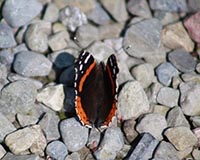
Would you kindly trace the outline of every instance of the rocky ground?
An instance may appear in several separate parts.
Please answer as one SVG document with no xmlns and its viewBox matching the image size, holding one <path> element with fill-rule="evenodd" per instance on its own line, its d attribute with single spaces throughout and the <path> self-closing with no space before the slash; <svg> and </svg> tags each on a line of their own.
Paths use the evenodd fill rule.
<svg viewBox="0 0 200 160">
<path fill-rule="evenodd" d="M 105 160 L 123 159 L 140 160 L 200 160 L 200 65 L 199 61 L 200 51 L 200 0 L 126 0 L 4 0 L 0 0 L 1 13 L 0 34 L 0 159 L 7 160 L 40 160 L 44 159 L 67 160 L 90 160 L 94 159 Z M 95 129 L 89 129 L 81 125 L 76 116 L 74 106 L 74 90 L 73 86 L 74 76 L 74 62 L 82 49 L 86 49 L 99 61 L 105 61 L 110 54 L 115 53 L 120 71 L 118 78 L 119 87 L 117 116 L 123 118 L 120 124 L 114 116 L 111 126 L 101 133 Z"/>
</svg>

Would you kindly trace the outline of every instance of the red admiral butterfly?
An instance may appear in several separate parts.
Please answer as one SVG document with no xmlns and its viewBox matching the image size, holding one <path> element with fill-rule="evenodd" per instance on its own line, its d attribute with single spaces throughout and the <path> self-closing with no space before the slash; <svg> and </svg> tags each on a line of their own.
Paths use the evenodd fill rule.
<svg viewBox="0 0 200 160">
<path fill-rule="evenodd" d="M 82 51 L 79 56 L 77 61 L 75 64 L 75 80 L 74 84 L 76 97 L 75 100 L 75 106 L 76 112 L 82 124 L 90 128 L 94 127 L 99 128 L 99 127 L 108 126 L 116 112 L 116 101 L 117 85 L 116 81 L 119 70 L 116 59 L 115 55 L 112 54 L 108 59 L 105 66 L 103 62 L 97 63 L 92 55 L 86 51 Z"/>
</svg>

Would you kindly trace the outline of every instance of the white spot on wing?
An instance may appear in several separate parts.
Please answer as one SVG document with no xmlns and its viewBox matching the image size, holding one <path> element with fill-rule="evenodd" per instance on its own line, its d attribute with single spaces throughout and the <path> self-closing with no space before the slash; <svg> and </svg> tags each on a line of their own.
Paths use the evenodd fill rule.
<svg viewBox="0 0 200 160">
<path fill-rule="evenodd" d="M 83 68 L 83 65 L 81 64 L 79 68 L 80 72 Z"/>
<path fill-rule="evenodd" d="M 86 64 L 91 56 L 92 55 L 88 55 L 84 61 L 85 65 Z"/>
</svg>

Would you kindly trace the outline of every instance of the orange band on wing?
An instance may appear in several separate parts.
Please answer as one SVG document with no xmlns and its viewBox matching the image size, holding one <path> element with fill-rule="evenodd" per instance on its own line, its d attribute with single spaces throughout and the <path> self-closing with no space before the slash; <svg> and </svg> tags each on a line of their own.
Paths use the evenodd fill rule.
<svg viewBox="0 0 200 160">
<path fill-rule="evenodd" d="M 84 82 L 89 74 L 90 74 L 91 70 L 95 67 L 96 63 L 97 62 L 93 62 L 86 71 L 82 77 L 80 81 L 79 90 L 79 92 L 82 92 L 82 90 Z"/>
<path fill-rule="evenodd" d="M 112 106 L 112 107 L 108 116 L 105 122 L 104 121 L 104 125 L 108 126 L 109 124 L 112 120 L 113 116 L 114 116 L 117 109 L 116 104 L 116 100 L 114 99 Z"/>
<path fill-rule="evenodd" d="M 111 81 L 112 89 L 112 93 L 114 96 L 115 92 L 115 85 L 113 80 L 112 77 L 110 69 L 108 66 L 109 65 L 106 66 L 108 73 L 109 77 Z"/>
</svg>

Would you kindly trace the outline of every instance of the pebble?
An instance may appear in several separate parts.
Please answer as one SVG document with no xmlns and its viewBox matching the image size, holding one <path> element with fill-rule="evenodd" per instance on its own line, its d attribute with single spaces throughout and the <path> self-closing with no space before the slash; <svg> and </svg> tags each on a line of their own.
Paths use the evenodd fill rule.
<svg viewBox="0 0 200 160">
<path fill-rule="evenodd" d="M 97 159 L 101 159 L 106 160 L 115 159 L 115 158 L 117 154 L 122 148 L 124 144 L 123 135 L 120 129 L 121 128 L 115 127 L 109 127 L 106 131 L 102 141 L 98 150 L 95 151 L 94 154 Z"/>
<path fill-rule="evenodd" d="M 11 28 L 6 24 L 2 23 L 0 23 L 0 48 L 5 48 L 14 47 L 16 45 L 16 41 L 15 41 L 13 32 Z"/>
<path fill-rule="evenodd" d="M 180 18 L 178 13 L 174 12 L 162 11 L 157 10 L 156 12 L 155 10 L 154 16 L 161 21 L 161 22 L 163 26 L 171 24 L 177 22 L 179 19 Z"/>
<path fill-rule="evenodd" d="M 73 86 L 74 84 L 74 77 L 75 73 L 74 69 L 74 65 L 73 65 L 69 67 L 64 70 L 61 74 L 59 78 L 59 82 L 66 85 L 67 86 Z"/>
<path fill-rule="evenodd" d="M 47 3 L 47 6 L 45 10 L 44 17 L 43 15 L 43 20 L 50 22 L 56 22 L 58 20 L 59 16 L 59 10 L 57 6 L 53 3 L 49 3 L 48 5 Z"/>
<path fill-rule="evenodd" d="M 194 12 L 199 11 L 200 7 L 200 3 L 197 3 L 200 1 L 196 0 L 190 0 L 192 1 L 188 1 L 188 5 L 189 11 Z"/>
<path fill-rule="evenodd" d="M 131 72 L 135 78 L 136 80 L 140 82 L 143 88 L 147 88 L 153 81 L 154 77 L 154 70 L 152 65 L 148 63 L 143 63 L 145 64 L 141 64 L 135 67 L 131 70 Z"/>
<path fill-rule="evenodd" d="M 60 160 L 64 160 L 68 153 L 67 148 L 61 141 L 55 140 L 57 141 L 53 141 L 48 144 L 46 148 L 46 154 L 52 158 L 53 159 Z"/>
<path fill-rule="evenodd" d="M 95 129 L 97 128 L 92 128 L 90 131 L 90 133 L 88 139 L 87 146 L 91 149 L 96 149 L 100 141 L 100 139 L 101 133 L 97 130 Z"/>
<path fill-rule="evenodd" d="M 128 11 L 133 15 L 134 15 L 145 18 L 152 18 L 152 15 L 148 4 L 146 0 L 130 0 L 129 2 L 128 0 L 127 7 Z"/>
<path fill-rule="evenodd" d="M 67 27 L 69 31 L 73 32 L 79 27 L 85 24 L 87 24 L 87 18 L 85 14 L 77 7 L 72 6 L 68 6 L 66 7 L 61 10 L 60 9 L 59 17 L 60 21 Z"/>
<path fill-rule="evenodd" d="M 198 149 L 194 149 L 192 152 L 192 157 L 193 155 L 194 159 L 198 160 L 196 159 L 200 159 L 200 151 Z"/>
<path fill-rule="evenodd" d="M 197 138 L 188 127 L 184 127 L 180 126 L 182 127 L 176 127 L 170 128 L 165 131 L 165 133 L 164 133 L 167 138 L 174 146 L 177 150 L 181 151 L 193 146 L 197 143 Z"/>
<path fill-rule="evenodd" d="M 93 22 L 98 25 L 103 25 L 108 24 L 111 20 L 108 14 L 107 13 L 98 2 L 95 4 L 95 8 L 87 13 L 87 18 Z"/>
<path fill-rule="evenodd" d="M 48 55 L 48 59 L 59 69 L 61 69 L 69 67 L 74 64 L 74 61 L 75 59 L 72 53 L 74 52 L 74 51 L 70 49 L 65 49 L 67 50 L 63 50 L 55 52 L 54 52 Z"/>
<path fill-rule="evenodd" d="M 164 54 L 160 53 L 162 54 L 157 54 L 153 56 L 149 55 L 149 56 L 144 57 L 145 62 L 150 63 L 153 67 L 154 68 L 158 67 L 158 66 L 166 61 L 166 56 L 164 52 Z"/>
<path fill-rule="evenodd" d="M 192 125 L 196 128 L 196 127 L 200 127 L 200 116 L 193 116 L 191 117 L 190 118 L 191 123 L 192 121 Z"/>
<path fill-rule="evenodd" d="M 82 48 L 86 48 L 87 47 L 95 41 L 97 41 L 99 38 L 99 32 L 97 28 L 97 27 L 94 26 L 90 24 L 86 24 L 88 25 L 84 25 L 80 27 L 77 29 L 75 37 L 76 37 L 78 45 Z"/>
<path fill-rule="evenodd" d="M 46 138 L 48 142 L 54 140 L 59 139 L 60 137 L 59 129 L 58 127 L 60 120 L 58 116 L 54 111 L 53 113 L 50 109 L 50 111 L 47 111 L 39 122 L 39 124 L 41 128 L 45 134 Z"/>
<path fill-rule="evenodd" d="M 47 51 L 48 49 L 48 34 L 43 31 L 43 25 L 41 24 L 42 22 L 40 23 L 35 23 L 30 25 L 27 29 L 25 36 L 25 40 L 28 47 L 33 51 L 43 53 Z M 51 24 L 46 22 L 47 26 Z"/>
<path fill-rule="evenodd" d="M 165 105 L 161 105 L 155 104 L 156 105 L 152 104 L 151 108 L 152 106 L 152 113 L 156 113 L 160 115 L 162 115 L 166 117 L 168 110 L 169 112 L 169 107 L 163 106 Z"/>
<path fill-rule="evenodd" d="M 81 158 L 78 152 L 74 152 L 66 157 L 65 160 L 81 160 Z M 90 160 L 90 159 L 86 159 L 86 160 Z M 91 160 L 93 160 L 91 159 Z"/>
<path fill-rule="evenodd" d="M 169 61 L 179 70 L 182 72 L 190 72 L 195 70 L 196 64 L 195 60 L 194 59 L 191 54 L 183 50 L 177 49 L 178 50 L 174 50 L 174 51 L 169 53 L 168 56 Z"/>
<path fill-rule="evenodd" d="M 50 86 L 43 89 L 39 92 L 37 96 L 37 100 L 38 102 L 42 102 L 44 104 L 48 107 L 55 111 L 59 111 L 63 108 L 64 98 L 65 98 L 64 87 L 61 83 L 60 85 Z"/>
<path fill-rule="evenodd" d="M 186 28 L 190 36 L 195 42 L 200 43 L 200 31 L 199 33 L 200 25 L 200 21 L 199 23 L 200 19 L 200 12 L 198 12 L 188 18 L 184 21 L 184 25 Z"/>
<path fill-rule="evenodd" d="M 136 127 L 136 129 L 140 134 L 143 133 L 147 133 L 147 132 L 149 133 L 155 138 L 159 140 L 162 140 L 163 138 L 162 134 L 163 130 L 167 128 L 167 122 L 164 116 L 160 115 L 156 113 L 149 113 L 151 114 L 146 114 L 139 122 Z M 155 126 L 157 127 L 154 127 Z"/>
<path fill-rule="evenodd" d="M 5 115 L 0 112 L 0 142 L 2 143 L 4 140 L 5 136 L 12 132 L 16 130 L 15 126 L 4 116 Z M 2 155 L 1 153 L 0 155 Z"/>
<path fill-rule="evenodd" d="M 196 70 L 199 74 L 200 72 L 200 64 L 199 62 L 196 66 Z"/>
<path fill-rule="evenodd" d="M 35 125 L 27 127 L 20 129 L 6 136 L 5 141 L 6 146 L 11 150 L 11 152 L 17 155 L 19 155 L 25 152 L 26 151 L 30 150 L 31 153 L 35 153 L 36 154 L 41 155 L 45 154 L 43 152 L 46 146 L 46 140 L 41 129 L 39 125 Z"/>
<path fill-rule="evenodd" d="M 117 114 L 124 120 L 135 118 L 135 119 L 139 117 L 140 115 L 148 112 L 150 108 L 148 100 L 146 95 L 142 87 L 139 82 L 135 81 L 130 81 L 125 84 L 119 94 L 118 99 L 118 107 Z M 138 107 L 139 106 L 141 107 Z"/>
<path fill-rule="evenodd" d="M 103 6 L 111 15 L 115 20 L 119 22 L 123 22 L 127 20 L 128 16 L 128 13 L 127 13 L 125 1 L 117 0 L 109 0 L 111 1 L 104 0 L 100 0 L 100 1 Z"/>
<path fill-rule="evenodd" d="M 35 52 L 27 51 L 21 51 L 23 52 L 19 52 L 16 56 L 16 58 L 13 65 L 14 69 L 18 74 L 29 77 L 40 76 L 45 76 L 49 74 L 51 70 L 52 66 L 51 60 L 50 62 L 44 55 L 39 54 Z"/>
<path fill-rule="evenodd" d="M 177 106 L 173 108 L 168 112 L 167 119 L 168 128 L 169 127 L 175 127 L 182 126 L 190 128 L 190 126 L 180 107 Z"/>
<path fill-rule="evenodd" d="M 161 142 L 156 149 L 155 152 L 154 156 L 155 160 L 159 159 L 160 157 L 160 160 L 180 160 L 178 156 L 178 152 L 173 146 L 173 145 L 168 142 L 164 141 L 161 141 Z"/>
<path fill-rule="evenodd" d="M 33 154 L 27 155 L 16 155 L 9 152 L 1 159 L 4 160 L 41 160 L 41 158 L 37 155 Z"/>
<path fill-rule="evenodd" d="M 200 108 L 198 107 L 200 103 L 200 98 L 199 100 L 198 96 L 200 93 L 200 85 L 194 85 L 194 86 L 184 92 L 182 89 L 181 94 L 183 93 L 184 95 L 184 97 L 182 97 L 180 105 L 181 105 L 183 112 L 185 115 L 194 116 L 196 116 L 200 114 Z"/>
<path fill-rule="evenodd" d="M 61 31 L 59 32 L 58 32 L 50 36 L 48 40 L 48 44 L 52 51 L 57 51 L 61 50 L 65 48 L 67 48 L 69 40 L 69 33 L 66 31 Z M 57 43 L 58 42 L 60 43 Z"/>
<path fill-rule="evenodd" d="M 194 48 L 194 44 L 192 40 L 190 38 L 182 23 L 180 22 L 176 22 L 178 23 L 171 24 L 166 26 L 162 31 L 162 41 L 165 46 L 171 49 L 183 48 L 188 52 L 192 52 Z"/>
<path fill-rule="evenodd" d="M 2 12 L 3 16 L 7 23 L 13 27 L 20 27 L 28 23 L 39 14 L 42 9 L 42 4 L 37 0 L 29 0 L 28 2 L 25 0 L 7 0 L 3 7 Z M 25 15 L 27 16 L 24 16 Z"/>
<path fill-rule="evenodd" d="M 173 77 L 179 74 L 178 70 L 170 63 L 169 62 L 165 62 L 163 63 L 157 67 L 155 71 L 158 79 L 160 83 L 166 86 L 169 86 L 171 84 L 172 80 Z"/>
<path fill-rule="evenodd" d="M 20 80 L 22 81 L 18 81 L 11 83 L 2 89 L 0 97 L 0 112 L 1 112 L 12 122 L 14 121 L 16 113 L 21 113 L 28 114 L 32 109 L 32 104 L 34 104 L 37 93 L 35 86 L 28 81 Z"/>
<path fill-rule="evenodd" d="M 200 81 L 200 75 L 195 73 L 196 72 L 188 72 L 190 73 L 185 73 L 181 75 L 181 79 L 185 82 L 190 82 L 199 83 Z"/>
<path fill-rule="evenodd" d="M 16 116 L 17 121 L 18 121 L 20 126 L 23 127 L 30 125 L 36 124 L 38 121 L 39 120 L 37 116 L 33 115 L 27 115 L 18 113 Z"/>
<path fill-rule="evenodd" d="M 153 154 L 153 153 L 159 142 L 158 140 L 154 138 L 151 134 L 147 133 L 144 133 L 138 141 L 133 150 L 130 154 L 130 155 L 129 159 L 134 160 L 139 160 L 139 159 L 143 160 L 147 160 L 152 158 Z"/>
<path fill-rule="evenodd" d="M 179 91 L 175 89 L 173 89 L 169 87 L 162 87 L 158 93 L 157 98 L 157 102 L 160 104 L 167 106 L 171 108 L 178 105 L 179 95 Z"/>
<path fill-rule="evenodd" d="M 154 52 L 160 48 L 161 42 L 161 32 L 162 26 L 159 20 L 155 19 L 156 18 L 151 18 L 137 23 L 130 26 L 126 31 L 123 43 L 123 47 L 126 52 L 130 55 L 135 57 L 140 58 L 152 55 L 152 57 L 155 53 Z"/>
<path fill-rule="evenodd" d="M 4 146 L 0 145 L 0 159 L 2 159 L 6 153 L 6 150 L 2 147 Z"/>
<path fill-rule="evenodd" d="M 123 132 L 125 135 L 126 140 L 130 143 L 133 142 L 134 139 L 138 136 L 138 132 L 135 130 L 136 122 L 134 119 L 128 119 L 130 120 L 126 120 L 123 124 Z"/>
<path fill-rule="evenodd" d="M 79 122 L 74 118 L 70 118 L 62 121 L 61 120 L 60 127 L 61 136 L 63 140 L 69 151 L 74 152 L 79 150 L 83 148 L 87 142 L 88 136 L 88 128 L 81 126 L 80 122 Z"/>
<path fill-rule="evenodd" d="M 175 75 L 172 79 L 172 88 L 177 89 L 178 89 L 178 88 L 181 82 L 182 83 L 183 82 L 181 78 L 182 77 L 176 76 Z"/>
<path fill-rule="evenodd" d="M 54 2 L 59 8 L 59 9 L 63 8 L 67 6 L 76 6 L 76 7 L 81 9 L 81 12 L 82 10 L 85 14 L 86 13 L 88 12 L 94 8 L 95 8 L 95 1 L 93 0 L 89 0 L 81 1 L 83 0 L 70 1 L 72 0 L 59 1 L 55 0 Z"/>
<path fill-rule="evenodd" d="M 188 11 L 187 4 L 186 0 L 165 0 L 159 1 L 155 0 L 151 0 L 150 3 L 150 5 L 151 9 L 156 10 L 160 10 L 172 12 L 182 12 L 180 11 L 184 12 Z"/>
</svg>

